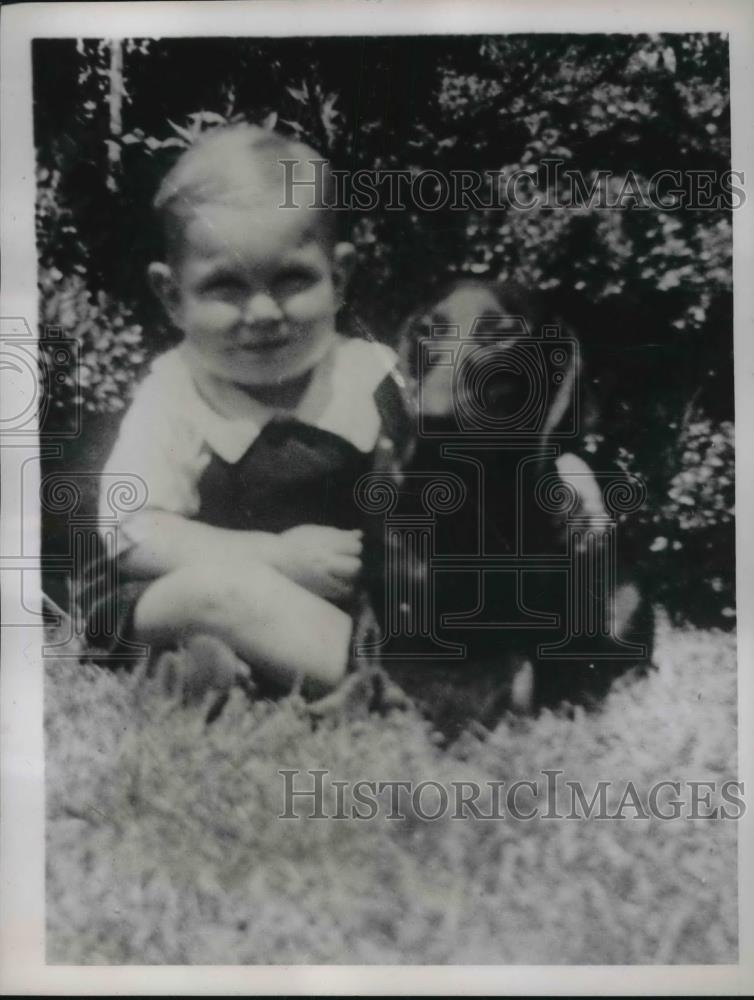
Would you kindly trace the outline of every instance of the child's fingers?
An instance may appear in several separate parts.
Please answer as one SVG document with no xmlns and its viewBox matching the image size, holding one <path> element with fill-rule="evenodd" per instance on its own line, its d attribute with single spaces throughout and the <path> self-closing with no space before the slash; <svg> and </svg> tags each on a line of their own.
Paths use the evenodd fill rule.
<svg viewBox="0 0 754 1000">
<path fill-rule="evenodd" d="M 353 593 L 353 584 L 343 578 L 336 576 L 329 576 L 325 587 L 325 591 L 321 596 L 330 601 L 344 601 L 349 599 Z"/>
<path fill-rule="evenodd" d="M 335 534 L 334 539 L 337 550 L 340 554 L 351 556 L 356 556 L 360 555 L 363 549 L 363 533 L 360 531 L 344 531 L 335 529 Z"/>
<path fill-rule="evenodd" d="M 364 545 L 360 538 L 356 538 L 348 537 L 338 540 L 337 550 L 341 555 L 348 556 L 360 556 L 364 549 Z"/>
<path fill-rule="evenodd" d="M 178 697 L 182 695 L 185 682 L 185 667 L 182 657 L 175 651 L 169 650 L 162 653 L 157 660 L 153 668 L 153 676 L 160 690 L 168 697 Z"/>
<path fill-rule="evenodd" d="M 232 648 L 215 636 L 203 633 L 197 633 L 187 641 L 186 648 L 195 662 L 204 666 L 207 673 L 208 682 L 213 686 L 220 688 L 228 687 L 238 680 L 250 677 L 250 669 L 247 663 L 240 659 Z"/>
<path fill-rule="evenodd" d="M 361 571 L 362 565 L 360 559 L 355 556 L 342 555 L 333 559 L 329 566 L 329 571 L 332 575 L 344 580 L 350 581 L 356 578 Z"/>
</svg>

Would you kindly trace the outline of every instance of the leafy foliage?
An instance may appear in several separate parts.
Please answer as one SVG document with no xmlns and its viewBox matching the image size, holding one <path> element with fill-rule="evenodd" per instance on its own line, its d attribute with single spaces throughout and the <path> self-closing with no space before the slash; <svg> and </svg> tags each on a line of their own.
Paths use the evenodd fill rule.
<svg viewBox="0 0 754 1000">
<path fill-rule="evenodd" d="M 668 533 L 657 535 L 650 547 L 662 583 L 661 597 L 677 618 L 690 614 L 696 621 L 711 624 L 733 619 L 735 614 L 735 582 L 731 573 L 735 540 L 734 521 L 734 430 L 730 421 L 715 425 L 710 419 L 702 417 L 686 424 L 680 435 L 680 455 L 676 456 L 677 471 L 671 480 L 666 499 L 655 518 L 656 529 Z M 677 578 L 696 582 L 694 587 L 678 587 Z"/>
<path fill-rule="evenodd" d="M 116 412 L 124 408 L 146 357 L 142 341 L 142 326 L 135 321 L 131 310 L 101 289 L 93 292 L 87 283 L 87 247 L 79 235 L 72 212 L 61 203 L 58 196 L 60 172 L 41 169 L 37 177 L 37 234 L 39 253 L 40 324 L 43 331 L 53 328 L 65 338 L 74 340 L 79 348 L 63 371 L 58 364 L 52 365 L 51 355 L 56 351 L 56 340 L 43 335 L 40 342 L 44 358 L 58 373 L 46 430 L 76 427 L 78 412 L 100 413 Z M 67 265 L 65 273 L 53 263 L 56 259 Z"/>
</svg>

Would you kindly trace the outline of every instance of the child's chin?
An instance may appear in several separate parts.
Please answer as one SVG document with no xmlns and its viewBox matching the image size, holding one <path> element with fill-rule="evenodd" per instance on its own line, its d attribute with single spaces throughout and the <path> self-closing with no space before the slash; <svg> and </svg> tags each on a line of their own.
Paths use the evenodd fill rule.
<svg viewBox="0 0 754 1000">
<path fill-rule="evenodd" d="M 238 384 L 251 388 L 264 388 L 277 386 L 297 379 L 304 376 L 311 368 L 311 364 L 296 366 L 260 366 L 252 371 L 245 371 L 240 368 L 227 373 L 227 377 Z"/>
</svg>

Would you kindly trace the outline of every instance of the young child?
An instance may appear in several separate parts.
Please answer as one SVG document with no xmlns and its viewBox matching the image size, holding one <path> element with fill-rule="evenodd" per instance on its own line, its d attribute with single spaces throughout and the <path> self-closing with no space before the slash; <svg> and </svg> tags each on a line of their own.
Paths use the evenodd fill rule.
<svg viewBox="0 0 754 1000">
<path fill-rule="evenodd" d="M 117 586 L 103 589 L 102 581 L 113 559 L 100 561 L 88 580 L 90 639 L 115 653 L 127 642 L 148 643 L 154 651 L 175 646 L 198 634 L 218 638 L 258 675 L 287 686 L 302 677 L 325 689 L 336 684 L 347 671 L 360 596 L 371 572 L 377 572 L 365 517 L 354 502 L 354 485 L 365 472 L 394 467 L 408 441 L 408 422 L 392 351 L 381 344 L 339 335 L 334 324 L 354 257 L 354 247 L 337 239 L 334 213 L 326 208 L 328 171 L 315 174 L 323 189 L 312 186 L 309 204 L 286 209 L 282 160 L 296 160 L 298 179 L 319 156 L 308 147 L 258 127 L 237 124 L 210 132 L 182 155 L 163 182 L 154 201 L 165 235 L 165 260 L 149 265 L 150 282 L 184 341 L 158 359 L 136 393 L 105 471 L 139 475 L 149 491 L 146 506 L 121 521 L 116 562 Z M 103 605 L 117 623 L 116 636 L 102 634 Z"/>
</svg>

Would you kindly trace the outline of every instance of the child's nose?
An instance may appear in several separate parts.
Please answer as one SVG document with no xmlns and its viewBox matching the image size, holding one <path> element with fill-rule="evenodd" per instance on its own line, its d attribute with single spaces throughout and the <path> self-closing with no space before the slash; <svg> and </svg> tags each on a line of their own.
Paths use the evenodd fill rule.
<svg viewBox="0 0 754 1000">
<path fill-rule="evenodd" d="M 266 292 L 260 292 L 252 295 L 246 304 L 243 314 L 244 321 L 250 323 L 261 323 L 275 321 L 282 318 L 282 313 L 274 298 Z"/>
</svg>

